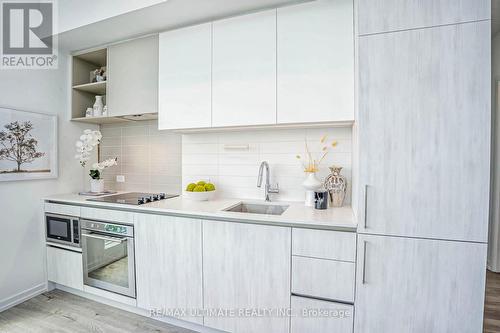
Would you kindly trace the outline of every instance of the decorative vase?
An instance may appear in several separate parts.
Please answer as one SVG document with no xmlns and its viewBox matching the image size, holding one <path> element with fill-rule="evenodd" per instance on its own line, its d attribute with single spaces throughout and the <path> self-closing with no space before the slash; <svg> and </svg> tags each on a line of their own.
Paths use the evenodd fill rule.
<svg viewBox="0 0 500 333">
<path fill-rule="evenodd" d="M 104 104 L 103 103 L 102 96 L 95 96 L 95 102 L 93 106 L 93 116 L 96 117 L 102 116 Z"/>
<path fill-rule="evenodd" d="M 96 193 L 103 193 L 104 191 L 104 180 L 102 179 L 92 179 L 91 178 L 90 183 L 91 192 Z"/>
<path fill-rule="evenodd" d="M 342 207 L 346 196 L 347 188 L 347 179 L 341 173 L 342 167 L 334 166 L 329 168 L 332 173 L 325 179 L 324 186 L 330 193 L 330 197 L 331 203 L 333 207 Z"/>
<path fill-rule="evenodd" d="M 305 189 L 306 189 L 305 200 L 305 205 L 309 207 L 313 207 L 315 202 L 314 191 L 320 188 L 321 188 L 322 184 L 316 177 L 316 173 L 312 172 L 308 172 L 305 180 L 302 184 Z"/>
</svg>

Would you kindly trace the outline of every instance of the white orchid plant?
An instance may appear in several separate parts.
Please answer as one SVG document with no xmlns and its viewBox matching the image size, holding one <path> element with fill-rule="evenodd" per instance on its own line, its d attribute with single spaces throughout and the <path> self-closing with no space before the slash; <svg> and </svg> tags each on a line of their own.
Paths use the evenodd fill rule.
<svg viewBox="0 0 500 333">
<path fill-rule="evenodd" d="M 90 159 L 91 153 L 95 147 L 99 145 L 102 139 L 102 135 L 100 131 L 94 131 L 86 128 L 80 138 L 76 143 L 76 147 L 77 153 L 74 158 L 78 159 L 81 166 L 85 167 L 87 163 Z M 112 158 L 101 162 L 93 164 L 89 174 L 92 179 L 100 179 L 101 172 L 105 169 L 113 166 L 117 165 L 117 158 Z"/>
<path fill-rule="evenodd" d="M 117 158 L 113 158 L 115 159 L 108 159 L 99 163 L 95 163 L 93 164 L 89 174 L 92 179 L 100 179 L 101 172 L 105 169 L 113 166 L 117 165 Z"/>
</svg>

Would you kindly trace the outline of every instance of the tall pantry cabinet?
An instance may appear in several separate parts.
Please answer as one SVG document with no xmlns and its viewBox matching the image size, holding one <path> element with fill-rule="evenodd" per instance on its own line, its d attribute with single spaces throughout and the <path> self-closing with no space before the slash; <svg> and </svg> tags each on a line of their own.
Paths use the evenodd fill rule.
<svg viewBox="0 0 500 333">
<path fill-rule="evenodd" d="M 488 218 L 490 132 L 490 18 L 489 0 L 461 0 L 461 6 L 445 1 L 382 1 L 360 0 L 358 4 L 359 90 L 359 192 L 360 197 L 356 300 L 355 332 L 478 332 L 482 330 Z"/>
</svg>

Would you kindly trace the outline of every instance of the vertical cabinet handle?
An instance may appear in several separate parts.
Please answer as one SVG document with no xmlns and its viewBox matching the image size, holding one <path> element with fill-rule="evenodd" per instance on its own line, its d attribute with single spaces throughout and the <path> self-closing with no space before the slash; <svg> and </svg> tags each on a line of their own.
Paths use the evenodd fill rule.
<svg viewBox="0 0 500 333">
<path fill-rule="evenodd" d="M 368 228 L 367 227 L 367 219 L 368 211 L 367 209 L 368 205 L 367 201 L 368 195 L 368 189 L 369 185 L 366 184 L 364 190 L 364 229 Z"/>
<path fill-rule="evenodd" d="M 366 264 L 367 246 L 367 241 L 363 241 L 363 258 L 362 275 L 362 283 L 363 285 L 366 284 Z"/>
</svg>

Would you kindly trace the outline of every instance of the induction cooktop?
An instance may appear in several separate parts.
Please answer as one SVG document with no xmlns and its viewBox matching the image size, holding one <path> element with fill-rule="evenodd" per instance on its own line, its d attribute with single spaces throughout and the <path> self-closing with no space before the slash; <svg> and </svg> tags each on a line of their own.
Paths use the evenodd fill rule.
<svg viewBox="0 0 500 333">
<path fill-rule="evenodd" d="M 132 192 L 128 192 L 130 193 L 125 193 L 94 198 L 87 199 L 87 201 L 104 202 L 109 203 L 113 203 L 133 205 L 140 205 L 145 204 L 151 202 L 163 200 L 180 196 L 178 195 L 169 194 L 163 193 L 152 193 Z"/>
</svg>

